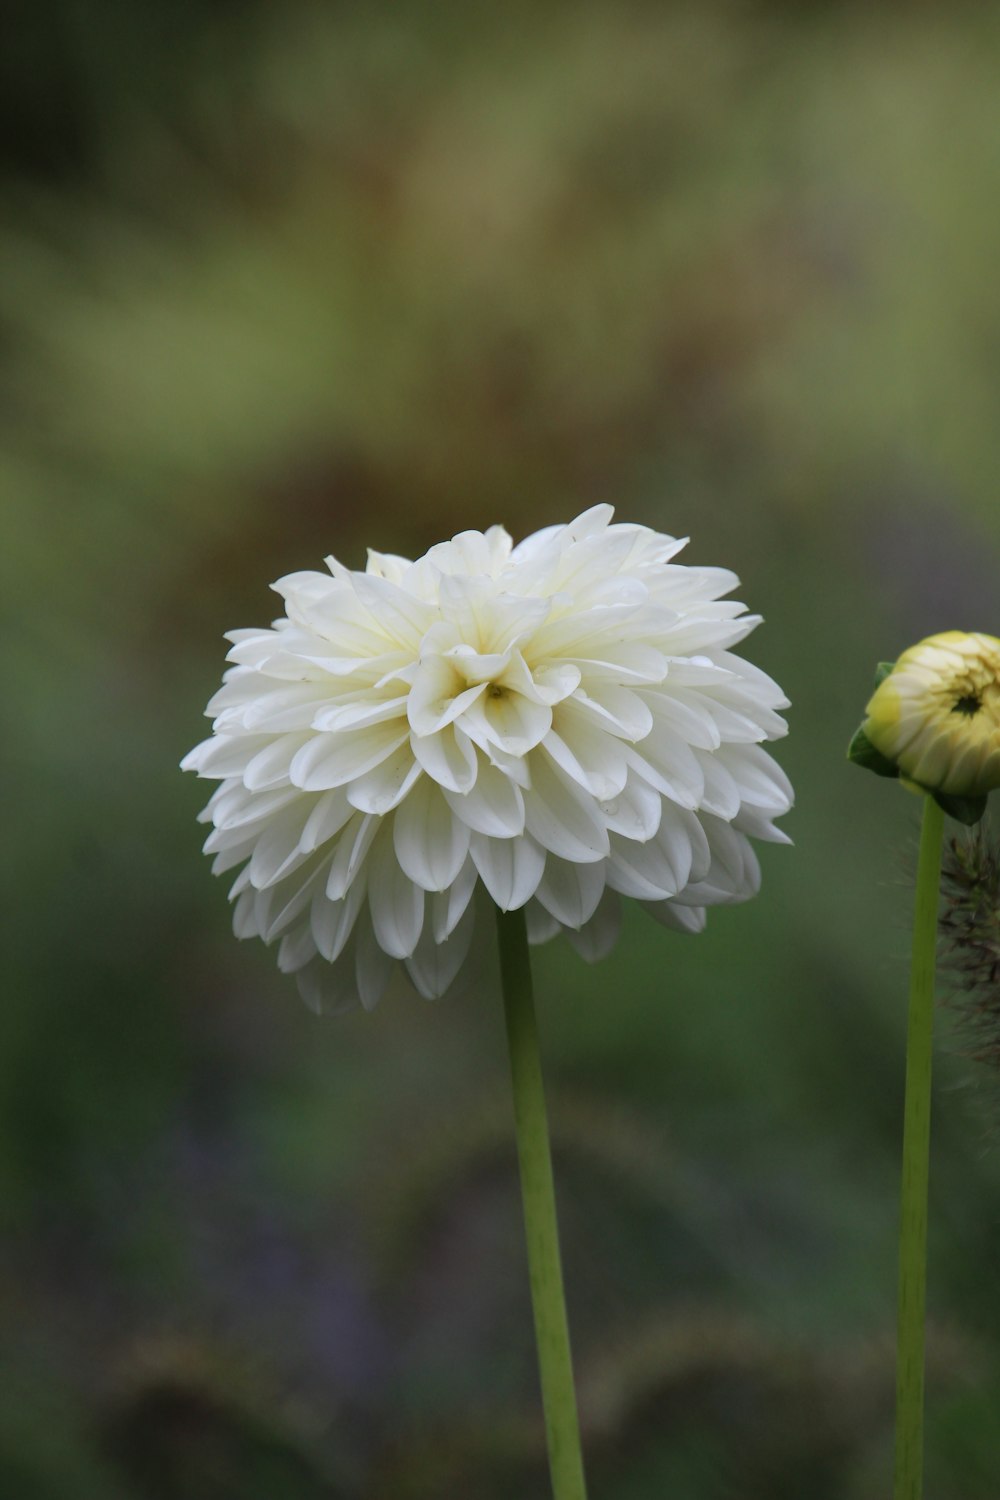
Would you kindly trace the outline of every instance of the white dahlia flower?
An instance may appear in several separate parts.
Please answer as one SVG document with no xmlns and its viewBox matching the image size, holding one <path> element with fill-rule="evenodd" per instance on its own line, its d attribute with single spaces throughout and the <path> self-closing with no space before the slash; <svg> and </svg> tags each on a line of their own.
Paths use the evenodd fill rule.
<svg viewBox="0 0 1000 1500">
<path fill-rule="evenodd" d="M 507 911 L 525 906 L 530 939 L 537 944 L 565 929 L 574 946 L 591 961 L 607 952 L 618 934 L 621 895 L 635 898 L 667 926 L 694 933 L 704 925 L 706 906 L 745 900 L 759 888 L 759 867 L 748 837 L 787 842 L 771 821 L 792 805 L 788 779 L 760 745 L 787 732 L 778 713 L 788 702 L 770 677 L 730 652 L 760 621 L 723 597 L 738 581 L 728 570 L 673 564 L 684 543 L 639 525 L 611 524 L 612 507 L 600 504 L 567 525 L 548 526 L 515 546 L 502 526 L 462 533 L 415 560 L 371 552 L 364 573 L 327 558 L 329 573 L 297 572 L 276 583 L 287 611 L 271 628 L 234 631 L 225 682 L 208 705 L 215 729 L 181 764 L 219 783 L 201 818 L 215 825 L 205 845 L 217 873 L 241 867 L 233 888 L 235 934 L 280 941 L 278 960 L 313 1007 L 375 1006 L 399 961 L 422 996 L 438 997 L 451 986 L 469 953 L 481 896 Z"/>
</svg>

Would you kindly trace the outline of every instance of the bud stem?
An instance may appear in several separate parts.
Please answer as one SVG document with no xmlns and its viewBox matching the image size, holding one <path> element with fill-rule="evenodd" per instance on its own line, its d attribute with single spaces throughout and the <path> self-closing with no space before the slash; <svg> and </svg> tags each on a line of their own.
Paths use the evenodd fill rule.
<svg viewBox="0 0 1000 1500">
<path fill-rule="evenodd" d="M 505 913 L 498 910 L 498 938 L 531 1290 L 551 1478 L 554 1500 L 586 1500 L 586 1494 L 558 1237 L 554 1185 L 524 910 Z"/>
<path fill-rule="evenodd" d="M 937 925 L 944 814 L 932 796 L 925 794 L 916 884 L 907 1041 L 900 1221 L 896 1431 L 894 1500 L 921 1500 L 923 1489 L 924 1362 L 929 1162 L 934 989 Z"/>
</svg>

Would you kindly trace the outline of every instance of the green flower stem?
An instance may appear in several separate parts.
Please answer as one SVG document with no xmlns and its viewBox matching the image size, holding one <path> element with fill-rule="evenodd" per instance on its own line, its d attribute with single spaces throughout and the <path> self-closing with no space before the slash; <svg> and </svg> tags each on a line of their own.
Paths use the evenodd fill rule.
<svg viewBox="0 0 1000 1500">
<path fill-rule="evenodd" d="M 499 955 L 510 1061 L 515 1120 L 531 1290 L 549 1458 L 554 1500 L 586 1500 L 586 1494 L 558 1237 L 554 1186 L 524 910 L 498 914 Z"/>
<path fill-rule="evenodd" d="M 921 1500 L 923 1485 L 924 1353 L 933 1015 L 937 923 L 944 814 L 931 795 L 925 795 L 916 886 L 907 1043 L 900 1223 L 896 1431 L 894 1500 Z"/>
</svg>

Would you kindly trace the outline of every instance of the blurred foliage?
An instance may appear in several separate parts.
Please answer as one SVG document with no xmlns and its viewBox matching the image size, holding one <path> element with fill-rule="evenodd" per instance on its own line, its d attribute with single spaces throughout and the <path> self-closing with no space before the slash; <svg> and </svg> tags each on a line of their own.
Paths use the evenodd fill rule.
<svg viewBox="0 0 1000 1500">
<path fill-rule="evenodd" d="M 779 752 L 798 789 L 794 850 L 767 850 L 761 899 L 714 916 L 699 942 L 667 935 L 634 911 L 614 956 L 592 970 L 556 946 L 538 954 L 569 1288 L 594 1499 L 743 1500 L 884 1495 L 890 1455 L 897 1154 L 913 803 L 844 761 L 876 662 L 936 628 L 997 628 L 1000 453 L 995 437 L 1000 337 L 997 70 L 1000 19 L 994 6 L 737 3 L 291 4 L 19 1 L 0 63 L 0 488 L 0 652 L 11 706 L 3 739 L 7 999 L 0 1015 L 0 1305 L 4 1334 L 0 1490 L 31 1500 L 544 1496 L 545 1478 L 497 999 L 488 962 L 464 999 L 438 1007 L 392 995 L 375 1014 L 319 1023 L 301 1008 L 267 952 L 236 946 L 193 819 L 204 792 L 175 771 L 222 665 L 222 630 L 271 618 L 267 582 L 333 552 L 357 566 L 366 544 L 401 552 L 498 518 L 517 534 L 610 497 L 624 515 L 692 538 L 691 560 L 732 565 L 768 623 L 749 649 L 792 696 L 792 736 Z M 1000 1169 L 974 1108 L 971 1069 L 943 1046 L 935 1111 L 928 1500 L 993 1500 L 999 1468 L 1000 1300 L 994 1276 Z"/>
</svg>

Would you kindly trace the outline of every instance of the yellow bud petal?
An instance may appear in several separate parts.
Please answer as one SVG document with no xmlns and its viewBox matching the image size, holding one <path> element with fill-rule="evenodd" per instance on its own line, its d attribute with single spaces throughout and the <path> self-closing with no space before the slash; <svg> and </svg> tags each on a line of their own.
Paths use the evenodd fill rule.
<svg viewBox="0 0 1000 1500">
<path fill-rule="evenodd" d="M 978 797 L 1000 787 L 1000 639 L 980 633 L 950 631 L 931 636 L 904 652 L 873 694 L 867 706 L 863 732 L 878 751 L 899 768 L 902 777 L 929 791 L 960 797 Z"/>
</svg>

